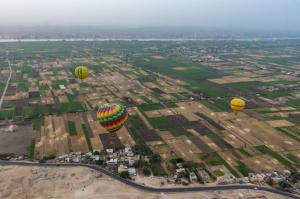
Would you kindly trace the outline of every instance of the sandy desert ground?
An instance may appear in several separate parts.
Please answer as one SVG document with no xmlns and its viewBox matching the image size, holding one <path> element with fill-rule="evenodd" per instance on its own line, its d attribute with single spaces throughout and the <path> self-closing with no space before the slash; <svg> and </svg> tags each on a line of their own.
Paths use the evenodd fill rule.
<svg viewBox="0 0 300 199">
<path fill-rule="evenodd" d="M 106 199 L 112 199 L 116 198 L 121 199 L 137 199 L 141 198 L 146 199 L 194 199 L 198 198 L 205 199 L 220 198 L 225 199 L 246 198 L 250 197 L 255 198 L 263 198 L 282 199 L 283 197 L 273 194 L 253 190 L 237 191 L 212 192 L 169 194 L 159 193 L 161 194 L 144 192 L 130 187 L 104 175 L 102 175 L 86 168 L 45 168 L 33 167 L 7 166 L 0 166 L 0 199 L 42 199 L 46 198 L 57 199 Z"/>
</svg>

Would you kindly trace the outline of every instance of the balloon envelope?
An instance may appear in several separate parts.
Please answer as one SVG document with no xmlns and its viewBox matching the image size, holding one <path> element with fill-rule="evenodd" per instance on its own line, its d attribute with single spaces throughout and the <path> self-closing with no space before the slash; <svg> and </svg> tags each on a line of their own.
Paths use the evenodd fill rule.
<svg viewBox="0 0 300 199">
<path fill-rule="evenodd" d="M 127 120 L 128 118 L 128 112 L 127 112 L 125 107 L 121 105 L 117 104 L 106 104 L 98 107 L 97 114 L 97 118 L 102 126 L 103 127 L 108 131 L 110 132 L 114 132 L 120 129 Z"/>
<path fill-rule="evenodd" d="M 243 110 L 245 107 L 245 101 L 243 99 L 237 98 L 235 98 L 231 100 L 230 105 L 231 108 L 236 114 Z"/>
<path fill-rule="evenodd" d="M 75 76 L 80 79 L 82 80 L 86 78 L 88 75 L 88 71 L 87 67 L 83 66 L 78 66 L 77 68 L 76 66 L 75 72 Z"/>
</svg>

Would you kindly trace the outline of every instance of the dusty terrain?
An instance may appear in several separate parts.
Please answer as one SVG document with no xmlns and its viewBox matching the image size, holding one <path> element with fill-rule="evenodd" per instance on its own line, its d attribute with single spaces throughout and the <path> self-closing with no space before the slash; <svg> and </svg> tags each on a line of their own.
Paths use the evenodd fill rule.
<svg viewBox="0 0 300 199">
<path fill-rule="evenodd" d="M 8 126 L 0 128 L 0 153 L 7 153 L 22 154 L 26 154 L 28 150 L 29 149 L 27 149 L 31 142 L 32 132 L 31 125 L 22 125 L 24 126 L 19 126 L 18 130 L 14 132 L 8 132 L 7 130 Z"/>
<path fill-rule="evenodd" d="M 174 199 L 195 198 L 207 199 L 216 198 L 229 198 L 231 199 L 248 197 L 259 198 L 266 196 L 266 198 L 279 199 L 284 198 L 274 194 L 251 190 L 239 191 L 229 191 L 192 193 L 168 194 L 161 193 L 161 194 L 143 192 L 130 187 L 101 174 L 95 172 L 86 168 L 46 168 L 10 166 L 0 166 L 0 199 L 24 199 L 28 198 L 33 199 L 54 198 L 69 199 L 83 198 L 87 199 L 110 198 L 108 199 L 117 198 L 128 199 L 137 198 L 150 199 L 170 198 Z"/>
</svg>

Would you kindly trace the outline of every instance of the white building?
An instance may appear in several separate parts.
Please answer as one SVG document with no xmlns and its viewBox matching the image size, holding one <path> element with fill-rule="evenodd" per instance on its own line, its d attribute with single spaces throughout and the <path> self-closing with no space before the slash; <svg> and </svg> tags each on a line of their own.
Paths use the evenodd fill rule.
<svg viewBox="0 0 300 199">
<path fill-rule="evenodd" d="M 119 165 L 118 169 L 118 173 L 121 173 L 125 171 L 128 171 L 128 167 L 124 165 L 120 164 L 122 165 Z"/>
<path fill-rule="evenodd" d="M 112 149 L 106 149 L 106 152 L 109 154 L 111 154 L 115 151 Z"/>
<path fill-rule="evenodd" d="M 67 88 L 63 85 L 59 85 L 59 88 L 63 90 Z"/>
<path fill-rule="evenodd" d="M 117 158 L 114 158 L 110 159 L 110 160 L 106 162 L 109 167 L 116 167 L 118 163 L 118 159 Z"/>
<path fill-rule="evenodd" d="M 190 182 L 197 182 L 197 177 L 195 173 L 194 172 L 190 172 L 189 178 Z"/>
<path fill-rule="evenodd" d="M 136 169 L 134 168 L 129 168 L 128 171 L 129 175 L 132 176 L 136 176 Z"/>
</svg>

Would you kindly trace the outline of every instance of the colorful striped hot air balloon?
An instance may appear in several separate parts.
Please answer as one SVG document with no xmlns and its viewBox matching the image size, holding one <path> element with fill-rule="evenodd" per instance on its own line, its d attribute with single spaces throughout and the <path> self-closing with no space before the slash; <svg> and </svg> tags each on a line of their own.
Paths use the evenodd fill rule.
<svg viewBox="0 0 300 199">
<path fill-rule="evenodd" d="M 87 67 L 83 66 L 78 66 L 77 68 L 76 66 L 75 72 L 75 76 L 80 79 L 83 80 L 87 77 L 89 73 Z"/>
<path fill-rule="evenodd" d="M 125 107 L 121 105 L 115 104 L 106 104 L 98 107 L 97 114 L 97 118 L 100 122 L 100 123 L 106 130 L 110 132 L 114 132 L 120 129 L 126 121 L 128 118 L 128 112 L 127 112 Z"/>
<path fill-rule="evenodd" d="M 242 111 L 245 107 L 245 103 L 246 104 L 244 100 L 239 98 L 235 98 L 231 100 L 230 105 L 231 108 L 235 114 L 237 114 Z"/>
</svg>

